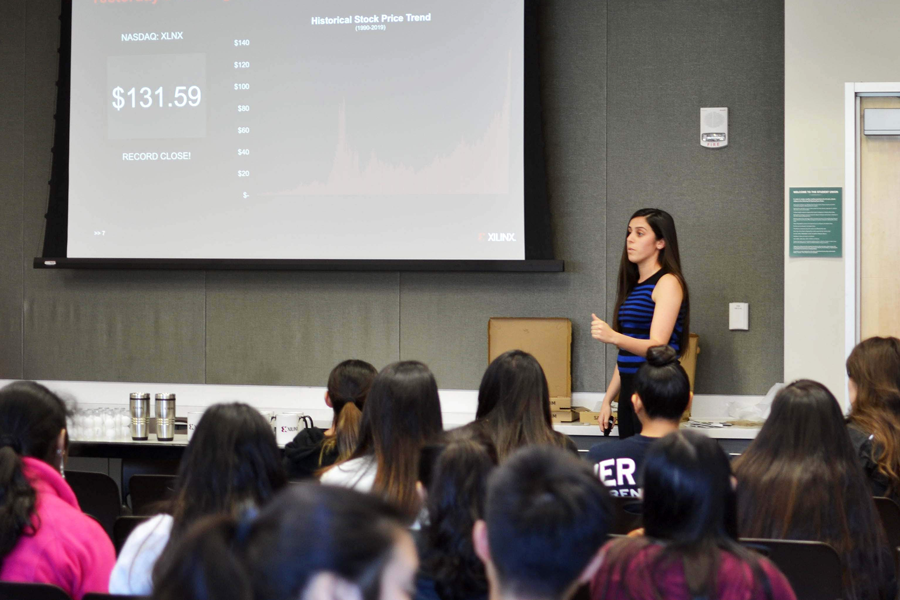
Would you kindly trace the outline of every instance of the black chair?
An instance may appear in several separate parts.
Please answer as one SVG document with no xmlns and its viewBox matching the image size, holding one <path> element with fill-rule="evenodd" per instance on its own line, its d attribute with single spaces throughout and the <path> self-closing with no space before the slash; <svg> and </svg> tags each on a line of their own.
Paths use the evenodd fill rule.
<svg viewBox="0 0 900 600">
<path fill-rule="evenodd" d="M 66 592 L 55 586 L 44 584 L 18 583 L 0 582 L 0 600 L 72 600 Z"/>
<path fill-rule="evenodd" d="M 74 492 L 82 511 L 93 517 L 100 523 L 112 540 L 113 534 L 113 525 L 121 513 L 122 506 L 119 499 L 119 488 L 113 479 L 107 475 L 101 473 L 89 472 L 66 471 L 66 481 Z"/>
<path fill-rule="evenodd" d="M 741 538 L 741 544 L 765 556 L 780 569 L 789 582 L 798 600 L 840 600 L 843 596 L 842 568 L 839 554 L 830 546 L 822 542 Z"/>
<path fill-rule="evenodd" d="M 629 497 L 613 497 L 614 509 L 614 520 L 613 527 L 610 533 L 625 535 L 634 530 L 642 527 L 642 503 L 640 499 Z"/>
<path fill-rule="evenodd" d="M 127 505 L 130 492 L 129 485 L 131 477 L 135 475 L 154 474 L 174 475 L 178 471 L 180 460 L 160 460 L 138 459 L 129 458 L 121 460 L 121 475 L 120 479 L 122 486 L 122 504 Z"/>
<path fill-rule="evenodd" d="M 139 596 L 115 595 L 96 593 L 90 593 L 83 596 L 83 600 L 149 600 L 149 597 Z"/>
<path fill-rule="evenodd" d="M 132 511 L 135 516 L 150 516 L 158 513 L 163 502 L 171 498 L 174 490 L 175 475 L 158 475 L 142 474 L 131 476 L 129 483 Z"/>
<path fill-rule="evenodd" d="M 900 571 L 900 506 L 896 502 L 889 498 L 883 497 L 875 497 L 874 501 L 895 559 L 896 568 Z"/>
<path fill-rule="evenodd" d="M 117 556 L 128 537 L 136 527 L 148 519 L 146 516 L 120 516 L 115 522 L 113 528 L 113 542 Z"/>
</svg>

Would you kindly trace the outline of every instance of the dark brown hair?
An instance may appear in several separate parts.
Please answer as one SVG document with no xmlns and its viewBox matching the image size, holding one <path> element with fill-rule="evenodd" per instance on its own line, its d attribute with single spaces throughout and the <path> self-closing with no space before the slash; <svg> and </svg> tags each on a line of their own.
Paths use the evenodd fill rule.
<svg viewBox="0 0 900 600">
<path fill-rule="evenodd" d="M 800 379 L 781 390 L 773 402 L 770 416 L 751 445 L 734 463 L 738 482 L 739 527 L 741 536 L 759 538 L 821 541 L 833 546 L 842 560 L 845 596 L 849 600 L 891 599 L 895 596 L 894 566 L 891 554 L 871 496 L 870 489 L 849 436 L 838 402 L 826 387 L 814 381 Z"/>
<path fill-rule="evenodd" d="M 316 574 L 330 572 L 356 587 L 362 600 L 378 600 L 384 571 L 402 537 L 407 536 L 396 509 L 376 497 L 347 489 L 306 482 L 295 485 L 284 491 L 255 517 L 251 512 L 241 517 L 225 514 L 210 516 L 200 520 L 157 563 L 152 600 L 279 600 L 302 597 Z"/>
<path fill-rule="evenodd" d="M 488 583 L 483 564 L 474 551 L 472 532 L 475 521 L 483 518 L 488 477 L 497 463 L 496 452 L 490 440 L 473 435 L 448 441 L 445 445 L 423 449 L 422 461 L 432 459 L 434 463 L 430 480 L 426 483 L 427 495 L 428 522 L 423 528 L 421 554 L 423 572 L 433 579 L 439 597 L 443 600 L 464 600 L 468 598 L 487 597 Z M 439 451 L 437 458 L 432 457 Z"/>
<path fill-rule="evenodd" d="M 664 274 L 672 274 L 677 278 L 683 291 L 682 309 L 683 315 L 683 328 L 678 341 L 679 347 L 679 356 L 683 356 L 687 349 L 690 323 L 690 307 L 688 286 L 682 272 L 679 248 L 674 220 L 670 214 L 660 209 L 646 208 L 637 210 L 630 218 L 629 222 L 638 217 L 645 218 L 658 240 L 665 240 L 665 247 L 659 251 L 659 263 Z M 613 317 L 613 328 L 620 332 L 619 310 L 629 295 L 634 289 L 639 279 L 638 266 L 630 261 L 627 254 L 627 234 L 621 257 L 617 283 L 617 294 Z M 664 344 L 668 344 L 670 340 L 661 340 Z"/>
<path fill-rule="evenodd" d="M 900 340 L 893 337 L 874 337 L 863 341 L 854 348 L 846 362 L 847 374 L 857 387 L 857 394 L 849 415 L 849 421 L 861 431 L 874 436 L 872 460 L 876 463 L 878 471 L 888 479 L 888 491 L 894 496 L 900 496 Z"/>
<path fill-rule="evenodd" d="M 261 506 L 270 500 L 287 482 L 281 463 L 280 453 L 270 423 L 254 408 L 244 403 L 225 403 L 209 407 L 202 416 L 180 462 L 171 509 L 173 518 L 172 539 L 180 537 L 195 521 L 204 516 L 221 513 L 235 514 L 250 505 Z"/>
<path fill-rule="evenodd" d="M 566 437 L 553 430 L 548 385 L 542 367 L 533 356 L 521 350 L 511 350 L 497 357 L 485 371 L 479 389 L 476 421 L 487 433 L 493 441 L 501 462 L 518 448 L 526 445 L 543 444 L 566 448 Z"/>
<path fill-rule="evenodd" d="M 341 362 L 330 373 L 327 385 L 327 389 L 333 410 L 334 435 L 326 437 L 323 443 L 321 455 L 328 454 L 336 448 L 338 453 L 337 461 L 344 461 L 351 455 L 358 445 L 359 430 L 365 401 L 377 372 L 374 366 L 364 361 L 351 359 Z"/>
<path fill-rule="evenodd" d="M 376 475 L 372 491 L 393 503 L 412 521 L 419 512 L 420 501 L 415 489 L 419 471 L 420 452 L 424 445 L 444 431 L 437 385 L 434 377 L 426 365 L 417 361 L 403 361 L 389 364 L 374 379 L 366 401 L 361 423 L 359 444 L 350 459 L 373 456 L 376 464 Z"/>
<path fill-rule="evenodd" d="M 672 562 L 682 564 L 686 584 L 692 598 L 714 598 L 718 585 L 718 576 L 723 552 L 733 555 L 750 569 L 745 582 L 746 588 L 772 598 L 771 583 L 762 568 L 756 555 L 738 543 L 736 496 L 731 480 L 732 471 L 728 458 L 716 440 L 696 431 L 676 431 L 653 443 L 646 456 L 643 471 L 644 482 L 643 513 L 645 536 L 618 540 L 608 547 L 605 570 L 597 574 L 592 585 L 593 597 L 601 597 L 621 585 L 629 597 L 645 597 L 630 587 L 636 583 L 649 587 L 655 599 L 663 598 L 658 578 Z M 646 577 L 635 581 L 627 575 L 633 560 L 652 546 L 661 542 L 664 546 L 651 560 Z"/>
<path fill-rule="evenodd" d="M 58 396 L 42 385 L 29 381 L 12 382 L 0 390 L 0 566 L 8 554 L 15 548 L 21 536 L 34 534 L 35 525 L 32 521 L 37 502 L 37 494 L 24 472 L 23 457 L 35 458 L 59 469 L 56 453 L 58 436 L 65 429 L 68 412 L 64 403 Z"/>
</svg>

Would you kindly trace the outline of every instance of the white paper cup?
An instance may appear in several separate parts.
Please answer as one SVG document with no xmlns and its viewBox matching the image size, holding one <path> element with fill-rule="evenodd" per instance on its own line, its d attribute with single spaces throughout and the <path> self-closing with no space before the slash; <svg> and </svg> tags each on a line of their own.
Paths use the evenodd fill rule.
<svg viewBox="0 0 900 600">
<path fill-rule="evenodd" d="M 279 445 L 285 445 L 292 441 L 299 431 L 299 424 L 301 413 L 295 412 L 289 413 L 279 413 L 276 418 L 276 440 Z"/>
<path fill-rule="evenodd" d="M 192 437 L 197 425 L 202 418 L 203 412 L 187 412 L 187 428 L 188 442 Z"/>
</svg>

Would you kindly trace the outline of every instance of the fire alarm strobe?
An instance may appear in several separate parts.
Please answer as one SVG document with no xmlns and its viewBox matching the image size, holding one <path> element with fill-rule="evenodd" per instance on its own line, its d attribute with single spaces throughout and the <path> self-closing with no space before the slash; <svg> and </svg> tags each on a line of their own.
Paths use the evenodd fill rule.
<svg viewBox="0 0 900 600">
<path fill-rule="evenodd" d="M 701 108 L 701 146 L 708 148 L 721 148 L 728 145 L 728 107 L 715 107 L 713 108 Z"/>
</svg>

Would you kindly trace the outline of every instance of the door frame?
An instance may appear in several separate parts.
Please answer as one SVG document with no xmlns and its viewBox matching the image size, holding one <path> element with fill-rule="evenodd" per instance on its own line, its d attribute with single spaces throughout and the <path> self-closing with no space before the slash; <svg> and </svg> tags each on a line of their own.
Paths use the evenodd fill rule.
<svg viewBox="0 0 900 600">
<path fill-rule="evenodd" d="M 860 341 L 860 273 L 860 176 L 860 98 L 870 96 L 900 96 L 900 82 L 845 82 L 844 106 L 845 116 L 845 171 L 843 218 L 845 282 L 845 358 L 849 357 L 853 349 Z M 845 372 L 845 385 L 847 377 Z"/>
</svg>

